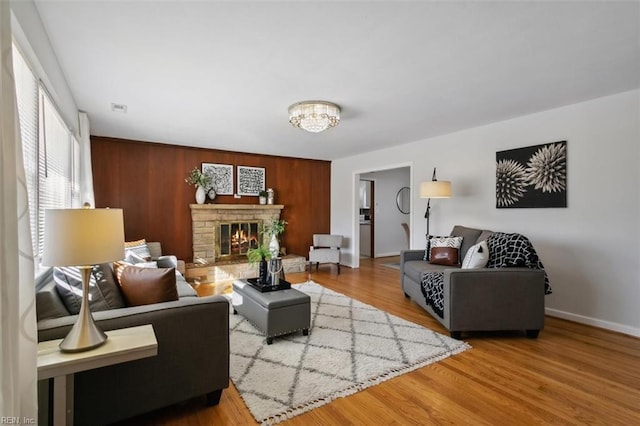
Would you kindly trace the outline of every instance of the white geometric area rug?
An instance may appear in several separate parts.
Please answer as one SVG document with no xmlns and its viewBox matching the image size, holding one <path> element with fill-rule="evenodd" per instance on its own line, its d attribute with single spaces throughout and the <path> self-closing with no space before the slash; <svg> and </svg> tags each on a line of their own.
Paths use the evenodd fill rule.
<svg viewBox="0 0 640 426">
<path fill-rule="evenodd" d="M 262 424 L 275 424 L 325 404 L 337 398 L 349 395 L 397 376 L 438 361 L 471 348 L 468 344 L 448 337 L 365 304 L 311 282 L 293 286 L 311 296 L 311 327 L 308 337 L 299 332 L 275 338 L 271 345 L 267 345 L 264 336 L 240 314 L 230 316 L 230 373 L 232 381 L 255 419 Z"/>
</svg>

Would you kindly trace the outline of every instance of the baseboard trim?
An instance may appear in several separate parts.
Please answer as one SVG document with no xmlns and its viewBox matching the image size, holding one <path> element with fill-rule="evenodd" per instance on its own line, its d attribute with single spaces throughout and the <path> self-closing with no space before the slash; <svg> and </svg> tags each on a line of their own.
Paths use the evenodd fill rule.
<svg viewBox="0 0 640 426">
<path fill-rule="evenodd" d="M 545 313 L 550 316 L 568 320 L 575 322 L 609 330 L 625 334 L 636 337 L 640 337 L 640 328 L 637 328 L 626 325 L 603 320 L 593 318 L 567 312 L 550 308 L 545 308 Z"/>
<path fill-rule="evenodd" d="M 376 253 L 374 257 L 375 258 L 387 257 L 398 256 L 400 255 L 400 252 L 391 252 L 387 253 Z"/>
</svg>

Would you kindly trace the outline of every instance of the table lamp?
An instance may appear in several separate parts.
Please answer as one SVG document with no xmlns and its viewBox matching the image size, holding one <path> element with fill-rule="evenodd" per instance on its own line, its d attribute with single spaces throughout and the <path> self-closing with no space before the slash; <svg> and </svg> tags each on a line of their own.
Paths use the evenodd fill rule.
<svg viewBox="0 0 640 426">
<path fill-rule="evenodd" d="M 70 331 L 59 346 L 62 352 L 80 352 L 92 349 L 103 344 L 107 338 L 106 334 L 96 326 L 89 308 L 89 283 L 93 265 L 124 259 L 124 230 L 122 209 L 97 209 L 84 208 L 80 209 L 45 209 L 44 247 L 42 261 L 43 266 L 75 266 L 79 268 L 82 278 L 82 300 L 78 318 Z"/>
<path fill-rule="evenodd" d="M 429 229 L 430 207 L 430 198 L 451 198 L 451 181 L 438 181 L 436 178 L 436 168 L 434 168 L 431 181 L 422 182 L 420 186 L 420 198 L 427 198 L 428 199 L 426 212 L 424 217 L 427 219 L 427 229 L 426 234 L 430 236 Z"/>
</svg>

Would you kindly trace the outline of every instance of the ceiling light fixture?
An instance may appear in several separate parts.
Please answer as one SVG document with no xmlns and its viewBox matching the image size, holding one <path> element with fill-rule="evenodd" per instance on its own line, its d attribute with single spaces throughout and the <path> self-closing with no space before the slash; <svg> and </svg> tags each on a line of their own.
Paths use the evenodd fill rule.
<svg viewBox="0 0 640 426">
<path fill-rule="evenodd" d="M 323 101 L 304 101 L 293 104 L 289 108 L 289 121 L 292 125 L 313 133 L 318 133 L 323 131 L 330 127 L 336 127 L 340 120 L 340 107 L 334 103 Z"/>
</svg>

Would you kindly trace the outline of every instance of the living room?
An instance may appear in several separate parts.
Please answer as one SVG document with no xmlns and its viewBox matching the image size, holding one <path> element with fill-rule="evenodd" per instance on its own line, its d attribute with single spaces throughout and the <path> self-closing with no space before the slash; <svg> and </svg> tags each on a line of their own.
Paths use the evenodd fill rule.
<svg viewBox="0 0 640 426">
<path fill-rule="evenodd" d="M 398 259 L 361 259 L 358 205 L 360 177 L 384 170 L 409 169 L 409 248 L 425 249 L 427 199 L 419 197 L 419 188 L 437 168 L 438 179 L 452 182 L 451 198 L 430 200 L 429 234 L 445 235 L 456 225 L 524 234 L 532 241 L 549 277 L 554 292 L 544 297 L 547 325 L 535 342 L 512 336 L 481 335 L 466 339 L 472 347 L 459 362 L 494 345 L 518 354 L 531 352 L 531 363 L 545 346 L 565 333 L 578 341 L 582 333 L 594 347 L 593 358 L 605 365 L 627 350 L 627 357 L 639 353 L 640 321 L 636 306 L 640 296 L 640 270 L 636 247 L 640 232 L 640 91 L 639 2 L 496 2 L 492 4 L 429 2 L 349 2 L 294 4 L 287 2 L 253 3 L 121 2 L 121 10 L 100 2 L 19 2 L 11 3 L 12 38 L 46 90 L 73 134 L 79 133 L 78 111 L 86 111 L 90 125 L 90 150 L 95 207 L 123 208 L 126 240 L 161 241 L 163 250 L 189 263 L 195 261 L 190 204 L 195 204 L 193 187 L 184 182 L 190 170 L 209 163 L 264 168 L 266 187 L 274 189 L 288 227 L 279 241 L 288 253 L 307 257 L 314 233 L 343 235 L 339 276 L 331 266 L 322 266 L 311 278 L 327 287 L 447 335 L 446 330 L 416 305 L 402 299 L 397 271 L 380 267 L 380 262 Z M 561 208 L 496 208 L 496 154 L 503 151 L 566 140 L 566 206 Z M 287 106 L 317 96 L 341 107 L 340 124 L 317 135 L 304 132 L 288 124 Z M 204 53 L 186 38 L 166 39 L 150 29 L 159 23 L 185 31 L 187 26 L 219 28 L 201 37 L 212 51 Z M 639 396 L 637 367 L 625 364 L 629 377 L 606 384 L 607 391 L 618 386 L 631 398 L 618 402 L 624 420 L 640 416 L 628 401 Z M 242 419 L 252 419 L 240 396 L 224 396 L 219 404 L 200 419 L 228 419 L 239 409 Z M 258 205 L 257 196 L 219 194 L 207 204 Z M 375 390 L 357 400 L 380 417 L 392 410 L 392 402 L 379 409 Z M 428 408 L 421 404 L 416 422 L 469 421 L 474 417 L 427 416 Z M 314 23 L 320 28 L 312 41 L 287 42 L 287 37 Z M 545 419 L 570 422 L 571 404 L 562 405 Z M 165 412 L 168 424 L 190 416 L 184 407 Z M 351 402 L 341 402 L 332 410 L 353 409 L 345 418 L 365 420 Z M 596 393 L 596 380 L 607 372 L 589 370 L 584 386 Z M 604 391 L 592 400 L 614 411 L 617 402 Z M 282 57 L 304 63 L 288 73 L 277 65 Z M 541 421 L 522 403 L 522 423 Z M 475 420 L 491 423 L 507 419 L 484 414 Z M 586 407 L 590 399 L 553 390 L 564 398 L 576 397 Z M 140 22 L 145 13 L 158 15 L 146 28 Z M 202 64 L 193 58 L 217 55 L 222 59 Z M 418 374 L 427 376 L 416 389 L 425 392 L 428 375 L 421 368 Z M 589 413 L 583 421 L 598 423 L 605 419 Z M 323 418 L 299 416 L 291 422 L 317 421 Z M 140 422 L 162 423 L 162 414 Z M 125 113 L 112 110 L 113 102 L 129 110 Z M 307 273 L 290 276 L 302 284 Z M 411 401 L 394 401 L 411 411 Z M 402 37 L 411 48 L 398 50 Z M 610 354 L 601 348 L 608 344 L 615 347 Z M 534 374 L 529 368 L 513 374 Z M 306 83 L 304 73 L 317 78 Z M 478 409 L 472 403 L 463 410 Z"/>
</svg>

